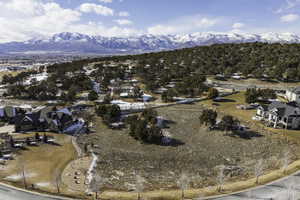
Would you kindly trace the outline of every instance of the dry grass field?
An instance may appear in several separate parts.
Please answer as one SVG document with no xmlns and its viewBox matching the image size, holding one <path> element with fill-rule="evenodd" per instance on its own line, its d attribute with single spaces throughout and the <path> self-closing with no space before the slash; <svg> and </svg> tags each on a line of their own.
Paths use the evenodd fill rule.
<svg viewBox="0 0 300 200">
<path fill-rule="evenodd" d="M 36 147 L 29 147 L 25 150 L 20 151 L 13 161 L 9 161 L 9 165 L 0 171 L 0 176 L 2 180 L 13 182 L 19 185 L 23 185 L 23 181 L 22 170 L 24 165 L 25 176 L 28 186 L 34 183 L 35 188 L 49 192 L 56 192 L 55 182 L 55 178 L 60 175 L 60 174 L 68 163 L 76 158 L 77 154 L 71 142 L 71 138 L 69 136 L 56 134 L 47 133 L 47 135 L 53 135 L 56 140 L 57 145 L 47 144 L 42 144 Z M 19 135 L 19 137 L 29 136 L 30 134 L 24 135 Z"/>
<path fill-rule="evenodd" d="M 208 104 L 198 104 L 182 105 L 158 109 L 159 114 L 172 122 L 167 130 L 173 138 L 179 142 L 178 146 L 163 146 L 143 144 L 131 138 L 128 134 L 128 130 L 117 131 L 106 128 L 99 118 L 96 127 L 97 132 L 88 136 L 83 136 L 79 138 L 79 144 L 82 146 L 86 143 L 95 145 L 95 150 L 99 157 L 97 172 L 102 176 L 108 179 L 106 186 L 107 189 L 121 190 L 129 191 L 134 190 L 135 175 L 139 174 L 147 180 L 146 186 L 146 190 L 165 189 L 172 189 L 177 188 L 176 182 L 182 172 L 189 174 L 193 188 L 198 188 L 215 185 L 218 168 L 221 164 L 229 167 L 226 173 L 231 181 L 240 180 L 245 180 L 253 176 L 253 168 L 258 159 L 264 159 L 266 168 L 270 170 L 279 167 L 283 151 L 287 148 L 288 144 L 283 140 L 275 135 L 267 133 L 259 134 L 249 139 L 245 139 L 238 137 L 226 136 L 223 132 L 217 131 L 207 131 L 205 127 L 200 127 L 198 119 L 201 111 Z M 297 145 L 289 145 L 293 152 L 298 150 Z M 229 105 L 224 105 L 229 111 L 233 109 L 234 103 L 230 109 Z M 294 159 L 298 155 L 293 155 Z"/>
</svg>

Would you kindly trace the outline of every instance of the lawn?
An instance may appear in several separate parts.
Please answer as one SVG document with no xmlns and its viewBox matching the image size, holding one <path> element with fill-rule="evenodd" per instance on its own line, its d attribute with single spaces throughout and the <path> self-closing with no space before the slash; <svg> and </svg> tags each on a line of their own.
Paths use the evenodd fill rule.
<svg viewBox="0 0 300 200">
<path fill-rule="evenodd" d="M 47 135 L 53 135 L 55 138 L 57 143 L 56 145 L 46 144 L 42 144 L 37 147 L 28 147 L 28 150 L 20 151 L 20 155 L 17 155 L 15 160 L 9 161 L 8 168 L 0 173 L 1 178 L 5 180 L 14 182 L 18 184 L 22 184 L 22 166 L 24 166 L 25 171 L 25 175 L 28 185 L 34 184 L 36 188 L 50 192 L 55 192 L 55 177 L 60 176 L 63 170 L 68 163 L 76 158 L 77 154 L 72 144 L 70 136 L 55 134 L 47 133 Z M 25 137 L 30 135 L 31 134 L 26 134 Z M 24 135 L 20 135 L 19 137 L 24 137 Z"/>
</svg>

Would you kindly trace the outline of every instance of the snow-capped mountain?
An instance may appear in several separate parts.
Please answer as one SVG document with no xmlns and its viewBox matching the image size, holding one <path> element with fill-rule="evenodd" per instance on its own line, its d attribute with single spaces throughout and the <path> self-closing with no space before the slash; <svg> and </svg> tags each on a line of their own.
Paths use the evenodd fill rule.
<svg viewBox="0 0 300 200">
<path fill-rule="evenodd" d="M 127 37 L 113 37 L 91 36 L 85 34 L 64 32 L 65 33 L 59 33 L 47 38 L 36 38 L 23 42 L 13 42 L 0 44 L 0 52 L 7 53 L 64 53 L 83 54 L 87 53 L 96 54 L 110 54 L 133 53 L 137 53 L 154 51 L 167 50 L 213 44 L 228 43 L 262 42 L 275 43 L 275 42 L 286 43 L 300 43 L 300 36 L 294 34 L 286 33 L 279 34 L 277 33 L 255 34 L 241 34 L 231 33 L 227 34 L 203 33 L 199 33 L 175 35 L 162 35 L 158 36 L 154 35 L 146 35 Z"/>
</svg>

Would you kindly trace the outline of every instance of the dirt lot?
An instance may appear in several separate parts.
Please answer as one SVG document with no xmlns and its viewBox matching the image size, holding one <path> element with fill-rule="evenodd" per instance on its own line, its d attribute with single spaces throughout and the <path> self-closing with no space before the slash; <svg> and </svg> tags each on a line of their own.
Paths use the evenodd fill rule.
<svg viewBox="0 0 300 200">
<path fill-rule="evenodd" d="M 176 181 L 182 172 L 189 174 L 192 182 L 192 187 L 196 188 L 208 186 L 216 184 L 217 170 L 220 165 L 224 165 L 229 166 L 226 172 L 230 180 L 242 179 L 244 180 L 253 176 L 254 166 L 258 159 L 263 158 L 267 169 L 278 168 L 280 164 L 279 161 L 282 156 L 283 152 L 288 146 L 282 139 L 267 133 L 248 139 L 244 139 L 237 137 L 225 136 L 223 132 L 215 131 L 208 131 L 204 128 L 200 127 L 198 118 L 203 107 L 199 104 L 193 105 L 182 105 L 171 107 L 158 109 L 160 115 L 173 122 L 169 124 L 170 128 L 168 130 L 172 137 L 183 143 L 176 146 L 169 146 L 147 145 L 139 143 L 130 137 L 127 130 L 117 131 L 108 129 L 98 120 L 96 128 L 97 132 L 88 136 L 83 136 L 79 138 L 79 143 L 82 147 L 86 143 L 96 145 L 95 150 L 99 156 L 99 160 L 97 168 L 98 173 L 109 180 L 106 185 L 107 189 L 126 190 L 134 190 L 135 174 L 141 174 L 147 181 L 146 190 L 176 188 Z M 293 152 L 298 151 L 297 145 L 289 145 Z M 294 159 L 298 155 L 292 155 Z"/>
</svg>

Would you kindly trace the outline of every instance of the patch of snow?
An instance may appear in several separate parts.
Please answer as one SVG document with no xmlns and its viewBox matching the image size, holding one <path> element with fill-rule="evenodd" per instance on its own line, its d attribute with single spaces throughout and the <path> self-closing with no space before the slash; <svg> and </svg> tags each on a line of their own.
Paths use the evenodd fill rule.
<svg viewBox="0 0 300 200">
<path fill-rule="evenodd" d="M 6 180 L 20 180 L 24 177 L 23 176 L 22 174 L 16 174 L 12 175 L 5 177 Z M 30 178 L 36 176 L 36 174 L 34 173 L 25 173 L 25 177 L 27 178 Z"/>
<path fill-rule="evenodd" d="M 97 165 L 98 157 L 93 153 L 92 152 L 92 157 L 93 157 L 92 161 L 87 173 L 87 183 L 90 184 L 93 178 L 94 173 L 94 169 L 95 169 Z"/>
<path fill-rule="evenodd" d="M 50 183 L 46 182 L 42 182 L 34 184 L 39 187 L 49 187 L 50 185 Z"/>
<path fill-rule="evenodd" d="M 26 80 L 24 84 L 26 85 L 30 85 L 33 80 L 37 80 L 35 81 L 40 82 L 47 79 L 48 78 L 48 74 L 45 72 L 42 73 L 34 75 L 32 75 Z"/>
<path fill-rule="evenodd" d="M 172 141 L 172 135 L 167 131 L 163 131 L 163 134 L 162 143 L 166 145 L 171 143 Z"/>
</svg>

